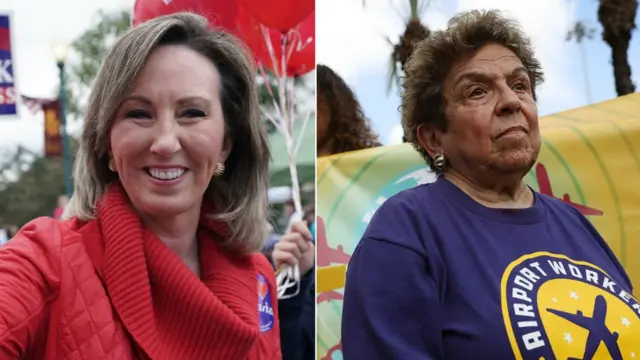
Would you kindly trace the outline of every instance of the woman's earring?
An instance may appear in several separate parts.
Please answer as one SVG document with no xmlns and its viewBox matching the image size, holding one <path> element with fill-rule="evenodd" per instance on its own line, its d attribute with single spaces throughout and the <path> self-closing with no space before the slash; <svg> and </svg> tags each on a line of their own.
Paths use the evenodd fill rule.
<svg viewBox="0 0 640 360">
<path fill-rule="evenodd" d="M 108 168 L 113 172 L 118 172 L 115 169 L 114 164 L 114 162 L 113 158 L 111 158 L 108 163 Z"/>
<path fill-rule="evenodd" d="M 224 173 L 225 169 L 225 165 L 222 163 L 217 163 L 216 168 L 214 172 L 214 175 L 219 177 L 220 176 Z"/>
<path fill-rule="evenodd" d="M 443 154 L 439 153 L 434 156 L 433 161 L 433 166 L 435 170 L 439 172 L 443 172 L 446 164 L 445 158 Z"/>
</svg>

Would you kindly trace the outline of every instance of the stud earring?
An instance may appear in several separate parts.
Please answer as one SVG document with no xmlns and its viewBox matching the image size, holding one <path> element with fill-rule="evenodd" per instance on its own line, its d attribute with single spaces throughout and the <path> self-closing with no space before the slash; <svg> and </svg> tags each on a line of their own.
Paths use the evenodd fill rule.
<svg viewBox="0 0 640 360">
<path fill-rule="evenodd" d="M 214 175 L 219 177 L 220 176 L 224 173 L 225 169 L 225 165 L 222 163 L 217 163 L 216 168 L 214 172 Z"/>
<path fill-rule="evenodd" d="M 115 170 L 113 158 L 111 158 L 108 163 L 108 168 L 113 172 L 118 172 Z"/>
<path fill-rule="evenodd" d="M 439 153 L 434 156 L 433 161 L 433 168 L 438 172 L 443 172 L 446 165 L 446 163 L 445 158 L 443 154 Z"/>
</svg>

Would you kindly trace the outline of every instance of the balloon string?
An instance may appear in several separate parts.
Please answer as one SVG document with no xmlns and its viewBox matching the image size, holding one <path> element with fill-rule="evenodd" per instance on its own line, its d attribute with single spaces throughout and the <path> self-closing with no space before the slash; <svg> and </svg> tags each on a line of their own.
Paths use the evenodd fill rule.
<svg viewBox="0 0 640 360">
<path fill-rule="evenodd" d="M 292 196 L 296 213 L 301 217 L 302 211 L 300 189 L 298 178 L 296 160 L 297 146 L 294 145 L 293 137 L 293 133 L 295 118 L 295 85 L 293 80 L 289 80 L 287 76 L 287 66 L 290 59 L 291 52 L 289 48 L 295 49 L 296 46 L 294 37 L 294 46 L 288 47 L 287 34 L 282 34 L 280 39 L 281 53 L 279 65 L 277 58 L 268 29 L 261 24 L 261 29 L 267 50 L 277 79 L 278 95 L 279 105 L 276 101 L 274 94 L 270 89 L 270 83 L 268 89 L 278 116 L 277 120 L 269 116 L 268 117 L 285 138 L 285 144 L 288 155 L 289 165 L 292 186 Z M 299 274 L 299 266 L 292 267 L 286 266 L 281 270 L 288 274 L 294 276 L 291 280 L 295 283 L 300 282 L 293 274 Z M 279 282 L 278 286 L 284 290 L 288 285 L 287 276 L 283 276 Z M 267 77 L 263 67 L 258 65 L 265 83 L 269 84 L 269 78 Z"/>
<path fill-rule="evenodd" d="M 271 98 L 273 108 L 276 110 L 278 118 L 282 117 L 279 106 L 276 101 L 271 85 L 270 78 L 267 76 L 262 63 L 258 62 L 257 66 L 262 77 L 266 88 L 270 98 Z M 279 121 L 267 111 L 264 106 L 260 106 L 263 113 L 279 132 L 281 133 L 284 131 Z"/>
</svg>

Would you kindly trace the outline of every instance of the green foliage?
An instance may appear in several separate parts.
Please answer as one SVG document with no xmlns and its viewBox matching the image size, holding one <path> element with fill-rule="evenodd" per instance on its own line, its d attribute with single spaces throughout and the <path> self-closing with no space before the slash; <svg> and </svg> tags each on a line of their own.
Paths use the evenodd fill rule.
<svg viewBox="0 0 640 360">
<path fill-rule="evenodd" d="M 131 13 L 127 10 L 112 12 L 98 11 L 94 19 L 91 27 L 74 40 L 71 46 L 72 51 L 67 68 L 67 96 L 68 102 L 67 113 L 77 119 L 81 119 L 86 104 L 86 100 L 94 80 L 109 49 L 117 38 L 126 32 L 131 22 Z"/>
<path fill-rule="evenodd" d="M 62 158 L 47 158 L 39 156 L 30 164 L 25 164 L 16 157 L 10 161 L 19 161 L 18 167 L 13 164 L 0 164 L 0 168 L 8 167 L 17 168 L 26 167 L 26 171 L 17 174 L 19 181 L 0 184 L 0 225 L 13 224 L 21 225 L 36 217 L 43 216 L 51 216 L 56 205 L 58 196 L 65 193 L 65 184 L 64 163 Z M 127 10 L 110 13 L 99 11 L 94 19 L 92 26 L 83 33 L 71 44 L 70 55 L 65 67 L 66 97 L 65 108 L 68 119 L 82 119 L 86 99 L 92 85 L 93 80 L 98 72 L 104 57 L 114 40 L 128 29 L 130 22 L 130 14 Z M 71 137 L 71 153 L 75 154 L 77 150 L 77 141 Z"/>
<path fill-rule="evenodd" d="M 61 158 L 54 158 L 36 157 L 26 170 L 18 175 L 19 181 L 4 184 L 3 188 L 0 192 L 0 225 L 22 225 L 38 216 L 51 216 L 56 206 L 58 196 L 65 193 L 64 172 L 64 164 Z M 72 153 L 75 154 L 78 145 L 76 140 L 72 139 L 71 146 Z"/>
</svg>

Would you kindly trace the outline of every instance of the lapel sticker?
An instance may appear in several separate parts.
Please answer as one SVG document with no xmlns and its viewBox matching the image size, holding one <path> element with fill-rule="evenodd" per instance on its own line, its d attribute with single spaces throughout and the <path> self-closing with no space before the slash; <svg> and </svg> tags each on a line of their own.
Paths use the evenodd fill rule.
<svg viewBox="0 0 640 360">
<path fill-rule="evenodd" d="M 258 285 L 257 289 L 258 295 L 258 307 L 259 317 L 260 331 L 265 332 L 271 330 L 274 324 L 274 315 L 272 306 L 269 286 L 264 276 L 258 273 Z"/>
</svg>

